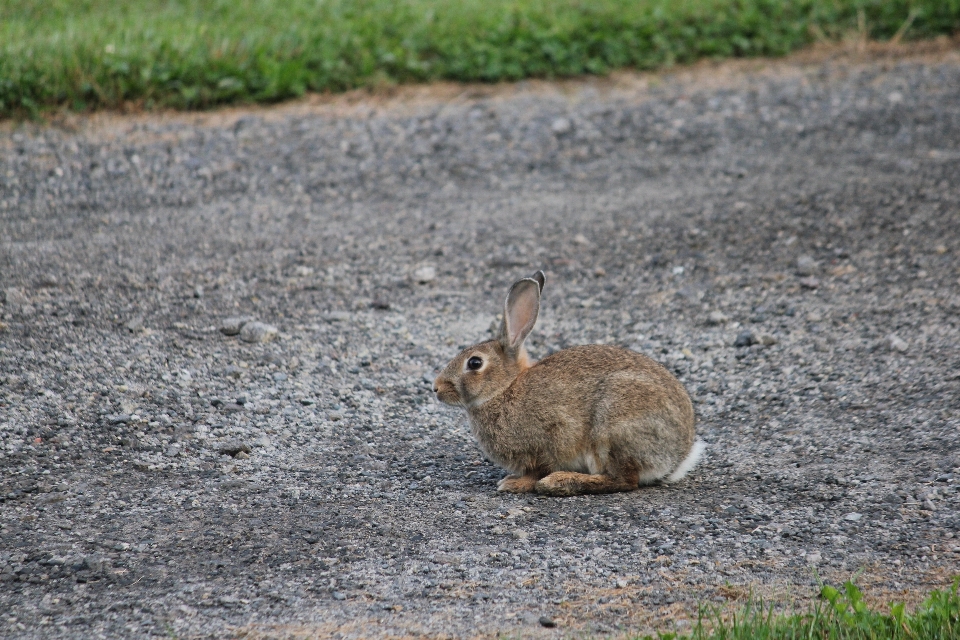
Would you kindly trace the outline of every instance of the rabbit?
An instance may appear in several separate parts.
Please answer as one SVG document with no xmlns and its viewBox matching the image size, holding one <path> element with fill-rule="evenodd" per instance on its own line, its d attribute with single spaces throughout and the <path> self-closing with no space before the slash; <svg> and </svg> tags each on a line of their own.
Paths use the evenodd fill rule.
<svg viewBox="0 0 960 640">
<path fill-rule="evenodd" d="M 521 279 L 510 288 L 497 338 L 463 349 L 434 380 L 434 392 L 441 403 L 465 408 L 474 437 L 487 457 L 510 473 L 498 483 L 498 491 L 562 496 L 629 491 L 657 481 L 677 482 L 698 462 L 705 445 L 696 437 L 694 409 L 683 385 L 659 363 L 630 349 L 606 345 L 584 345 L 564 349 L 533 363 L 522 345 L 537 321 L 545 275 L 540 270 L 531 277 Z"/>
</svg>

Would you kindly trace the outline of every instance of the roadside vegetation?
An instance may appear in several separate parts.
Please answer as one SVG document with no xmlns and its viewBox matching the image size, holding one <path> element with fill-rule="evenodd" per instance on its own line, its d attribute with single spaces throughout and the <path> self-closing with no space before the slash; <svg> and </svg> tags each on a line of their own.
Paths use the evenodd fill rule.
<svg viewBox="0 0 960 640">
<path fill-rule="evenodd" d="M 959 577 L 950 589 L 934 592 L 913 612 L 908 612 L 903 604 L 890 604 L 888 612 L 875 611 L 868 607 L 859 588 L 848 581 L 841 590 L 827 585 L 821 589 L 821 599 L 808 613 L 779 615 L 758 602 L 750 602 L 738 613 L 728 619 L 705 612 L 691 635 L 659 634 L 657 640 L 944 640 L 960 638 L 960 597 L 958 593 Z M 650 635 L 642 640 L 655 640 Z"/>
<path fill-rule="evenodd" d="M 955 33 L 960 27 L 960 0 L 535 0 L 135 0 L 119 3 L 109 0 L 0 0 L 0 116 L 33 116 L 56 107 L 82 111 L 105 107 L 165 107 L 196 109 L 231 103 L 273 102 L 296 97 L 308 92 L 340 91 L 358 87 L 437 80 L 497 82 L 532 77 L 561 77 L 604 73 L 616 68 L 654 69 L 704 58 L 783 55 L 814 40 L 859 36 L 877 39 L 924 38 Z"/>
</svg>

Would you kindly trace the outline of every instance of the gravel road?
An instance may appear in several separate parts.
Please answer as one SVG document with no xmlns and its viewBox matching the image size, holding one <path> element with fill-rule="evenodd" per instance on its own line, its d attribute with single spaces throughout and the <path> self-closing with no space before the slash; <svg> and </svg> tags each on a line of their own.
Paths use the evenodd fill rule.
<svg viewBox="0 0 960 640">
<path fill-rule="evenodd" d="M 5 124 L 0 139 L 0 635 L 6 638 L 259 637 L 433 637 L 610 635 L 683 622 L 699 602 L 736 602 L 752 589 L 785 600 L 810 594 L 818 576 L 836 582 L 860 573 L 868 595 L 912 598 L 960 571 L 960 49 L 895 58 L 838 56 L 700 67 L 679 73 L 548 85 L 543 83 L 424 92 L 202 115 L 96 116 L 50 126 Z M 630 345 L 670 367 L 691 391 L 708 454 L 684 482 L 624 494 L 556 499 L 495 493 L 501 472 L 480 456 L 460 412 L 437 404 L 429 381 L 459 348 L 487 336 L 510 282 L 541 267 L 548 273 L 541 319 L 528 344 L 536 357 L 578 343 Z"/>
</svg>

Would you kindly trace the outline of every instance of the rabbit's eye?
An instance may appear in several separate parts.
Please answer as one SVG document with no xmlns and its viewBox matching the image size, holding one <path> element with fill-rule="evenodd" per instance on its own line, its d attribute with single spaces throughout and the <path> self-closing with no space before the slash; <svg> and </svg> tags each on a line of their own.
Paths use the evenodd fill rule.
<svg viewBox="0 0 960 640">
<path fill-rule="evenodd" d="M 467 362 L 467 369 L 474 371 L 479 370 L 483 365 L 483 361 L 480 357 L 474 356 L 469 358 Z"/>
</svg>

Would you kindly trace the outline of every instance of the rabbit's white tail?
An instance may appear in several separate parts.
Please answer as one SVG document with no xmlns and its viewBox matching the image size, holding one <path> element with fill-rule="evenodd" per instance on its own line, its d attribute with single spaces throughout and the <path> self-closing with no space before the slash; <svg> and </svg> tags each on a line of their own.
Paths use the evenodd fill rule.
<svg viewBox="0 0 960 640">
<path fill-rule="evenodd" d="M 676 482 L 680 480 L 696 465 L 705 449 L 705 444 L 702 440 L 697 439 L 688 455 L 669 476 L 665 478 L 666 482 Z"/>
</svg>

